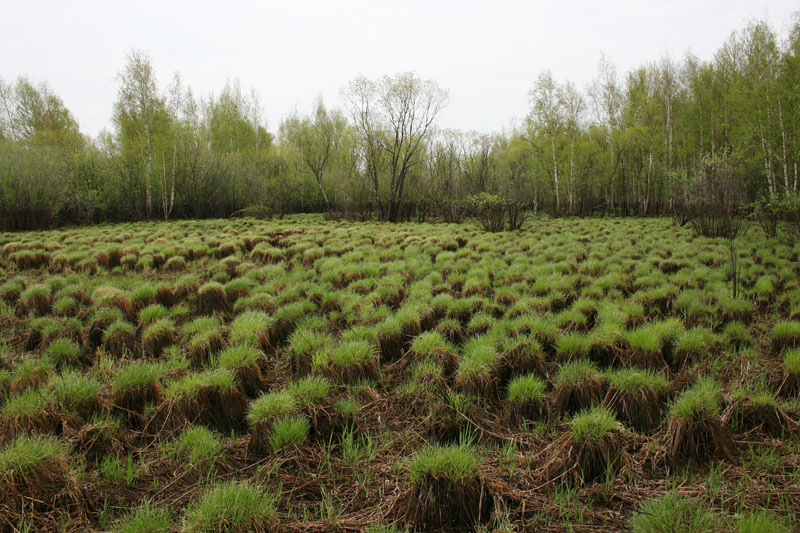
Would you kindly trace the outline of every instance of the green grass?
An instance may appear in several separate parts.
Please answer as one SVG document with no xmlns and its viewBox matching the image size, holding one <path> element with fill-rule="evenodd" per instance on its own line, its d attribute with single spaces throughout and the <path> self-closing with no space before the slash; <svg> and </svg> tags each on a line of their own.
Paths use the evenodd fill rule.
<svg viewBox="0 0 800 533">
<path fill-rule="evenodd" d="M 114 392 L 122 392 L 134 389 L 148 386 L 158 380 L 163 374 L 165 370 L 162 364 L 145 361 L 134 361 L 122 367 L 115 372 L 112 381 L 112 388 Z"/>
<path fill-rule="evenodd" d="M 739 517 L 736 531 L 739 533 L 789 533 L 790 529 L 782 519 L 772 512 L 766 511 L 755 511 L 745 513 Z"/>
<path fill-rule="evenodd" d="M 434 331 L 426 331 L 415 337 L 411 345 L 411 349 L 417 357 L 435 359 L 437 355 L 444 353 L 455 353 L 455 348 L 451 343 L 447 341 L 441 333 Z"/>
<path fill-rule="evenodd" d="M 581 333 L 570 333 L 558 338 L 555 345 L 557 357 L 568 360 L 582 358 L 588 355 L 591 348 L 591 343 L 589 337 Z"/>
<path fill-rule="evenodd" d="M 477 476 L 480 465 L 480 461 L 476 452 L 472 446 L 461 444 L 455 445 L 428 445 L 419 450 L 412 458 L 409 465 L 409 473 L 411 482 L 419 486 L 431 478 L 446 477 L 451 483 L 458 483 L 471 480 Z"/>
<path fill-rule="evenodd" d="M 577 442 L 583 442 L 587 440 L 599 440 L 607 436 L 612 432 L 621 430 L 622 426 L 611 411 L 602 407 L 595 407 L 576 414 L 569 422 L 572 438 Z"/>
<path fill-rule="evenodd" d="M 800 321 L 795 320 L 776 322 L 771 331 L 771 337 L 773 342 L 793 345 L 796 347 L 800 342 Z"/>
<path fill-rule="evenodd" d="M 71 339 L 61 338 L 53 341 L 44 352 L 44 356 L 55 363 L 61 365 L 73 364 L 77 361 L 81 353 L 81 347 Z"/>
<path fill-rule="evenodd" d="M 783 356 L 783 363 L 785 368 L 788 373 L 795 375 L 800 375 L 800 348 L 794 348 L 786 351 Z"/>
<path fill-rule="evenodd" d="M 527 375 L 523 376 L 519 376 L 511 380 L 508 385 L 507 394 L 508 401 L 514 404 L 525 404 L 542 402 L 546 397 L 546 382 L 533 375 Z"/>
<path fill-rule="evenodd" d="M 256 365 L 263 356 L 262 352 L 255 348 L 249 345 L 239 345 L 229 347 L 222 351 L 217 357 L 217 365 L 221 368 L 233 370 L 254 365 Z"/>
<path fill-rule="evenodd" d="M 718 341 L 717 335 L 709 329 L 702 327 L 696 327 L 689 330 L 681 332 L 676 339 L 675 348 L 676 352 L 681 353 L 702 354 L 711 351 L 714 346 Z"/>
<path fill-rule="evenodd" d="M 296 397 L 288 390 L 275 391 L 264 394 L 252 402 L 251 402 L 248 413 L 248 421 L 252 424 L 266 422 L 273 422 L 280 418 L 293 414 L 298 410 L 298 403 Z"/>
<path fill-rule="evenodd" d="M 151 304 L 141 310 L 138 316 L 140 324 L 147 326 L 152 324 L 161 319 L 167 318 L 169 314 L 167 308 L 159 304 Z"/>
<path fill-rule="evenodd" d="M 276 512 L 274 497 L 264 488 L 248 481 L 229 481 L 215 483 L 201 494 L 197 502 L 188 508 L 184 521 L 186 533 L 195 532 L 199 533 L 228 531 L 237 532 L 251 531 L 258 527 L 267 530 L 268 524 L 274 519 Z"/>
<path fill-rule="evenodd" d="M 263 344 L 262 339 L 265 339 L 274 320 L 267 313 L 260 311 L 247 311 L 238 315 L 231 325 L 229 341 L 232 344 L 240 344 L 254 347 L 258 347 Z"/>
<path fill-rule="evenodd" d="M 136 329 L 134 325 L 128 322 L 120 320 L 109 325 L 106 329 L 103 335 L 103 342 L 107 343 L 116 336 L 125 335 L 135 336 L 136 332 Z"/>
<path fill-rule="evenodd" d="M 0 420 L 8 423 L 16 421 L 26 421 L 40 417 L 49 406 L 50 402 L 49 398 L 40 390 L 28 390 L 13 396 L 4 403 L 0 409 Z"/>
<path fill-rule="evenodd" d="M 272 430 L 269 437 L 269 442 L 273 452 L 288 446 L 296 446 L 305 443 L 308 437 L 311 427 L 309 420 L 304 416 L 296 415 L 281 419 L 274 423 Z"/>
<path fill-rule="evenodd" d="M 579 360 L 566 363 L 560 367 L 553 380 L 554 385 L 561 385 L 571 387 L 575 387 L 588 380 L 599 380 L 603 378 L 602 374 L 595 363 L 587 360 Z"/>
<path fill-rule="evenodd" d="M 67 444 L 52 437 L 39 437 L 23 435 L 18 437 L 0 448 L 0 480 L 7 482 L 15 475 L 24 473 L 43 465 L 65 460 L 69 449 Z"/>
<path fill-rule="evenodd" d="M 497 360 L 497 350 L 493 340 L 486 335 L 470 339 L 465 345 L 463 351 L 463 356 L 457 370 L 459 375 L 468 378 L 474 376 L 486 376 L 491 372 Z"/>
<path fill-rule="evenodd" d="M 179 454 L 193 465 L 204 465 L 213 463 L 223 453 L 223 440 L 217 433 L 203 426 L 191 426 L 184 431 L 177 440 L 175 444 L 176 449 Z"/>
<path fill-rule="evenodd" d="M 165 390 L 165 395 L 168 400 L 179 400 L 196 396 L 199 390 L 206 388 L 214 388 L 224 392 L 229 391 L 235 388 L 234 376 L 229 369 L 220 368 L 196 373 L 191 373 L 179 379 L 168 384 Z"/>
<path fill-rule="evenodd" d="M 78 412 L 88 406 L 98 403 L 102 388 L 101 384 L 96 378 L 73 371 L 66 371 L 59 375 L 53 376 L 46 386 L 45 395 L 55 404 L 68 412 Z"/>
<path fill-rule="evenodd" d="M 718 416 L 721 410 L 720 398 L 722 394 L 722 387 L 718 382 L 711 378 L 701 378 L 693 385 L 682 393 L 678 397 L 673 403 L 670 410 L 672 416 L 685 419 L 694 420 L 708 416 Z"/>
<path fill-rule="evenodd" d="M 330 394 L 332 387 L 331 383 L 325 377 L 319 376 L 308 376 L 291 382 L 288 387 L 287 391 L 297 402 L 301 408 L 304 408 L 313 405 L 326 397 Z"/>
<path fill-rule="evenodd" d="M 621 391 L 632 392 L 638 392 L 644 390 L 653 390 L 659 393 L 665 393 L 669 388 L 669 381 L 663 374 L 654 372 L 630 368 L 628 369 L 619 369 L 606 372 L 606 377 L 613 388 Z"/>
<path fill-rule="evenodd" d="M 165 507 L 151 505 L 147 500 L 137 507 L 118 522 L 113 529 L 114 533 L 167 533 L 171 530 L 172 524 L 172 513 Z"/>
<path fill-rule="evenodd" d="M 342 368 L 346 368 L 366 364 L 376 360 L 378 356 L 377 349 L 372 343 L 362 340 L 356 340 L 341 343 L 332 350 L 330 354 L 330 363 L 335 366 Z"/>
<path fill-rule="evenodd" d="M 711 512 L 707 510 L 704 503 L 673 493 L 668 493 L 645 504 L 634 514 L 630 521 L 631 528 L 633 533 L 672 533 L 680 531 L 696 533 L 716 533 L 722 530 L 720 520 Z"/>
</svg>

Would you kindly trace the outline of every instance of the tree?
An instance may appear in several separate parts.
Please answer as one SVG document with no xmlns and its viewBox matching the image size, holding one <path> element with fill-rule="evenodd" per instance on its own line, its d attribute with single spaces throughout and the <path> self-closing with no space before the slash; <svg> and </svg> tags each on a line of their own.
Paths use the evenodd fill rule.
<svg viewBox="0 0 800 533">
<path fill-rule="evenodd" d="M 434 132 L 436 118 L 447 102 L 448 93 L 432 80 L 423 80 L 412 73 L 401 73 L 393 77 L 385 76 L 376 82 L 360 77 L 352 82 L 345 93 L 361 144 L 364 172 L 372 186 L 377 211 L 380 220 L 398 221 L 404 197 L 406 184 L 418 165 L 426 142 Z"/>
<path fill-rule="evenodd" d="M 328 112 L 321 97 L 316 101 L 313 116 L 309 117 L 300 117 L 295 114 L 287 118 L 281 125 L 281 137 L 296 149 L 305 167 L 312 173 L 324 202 L 326 211 L 331 210 L 331 202 L 326 191 L 326 176 L 328 169 L 336 163 L 344 144 L 344 137 L 348 126 L 346 119 L 339 111 Z"/>
<path fill-rule="evenodd" d="M 559 89 L 549 70 L 539 74 L 534 86 L 529 93 L 531 108 L 529 116 L 529 122 L 534 130 L 542 131 L 547 135 L 550 145 L 552 160 L 552 167 L 555 201 L 555 209 L 556 213 L 560 212 L 560 195 L 558 158 L 556 148 L 556 138 L 561 133 L 564 122 L 564 115 L 563 102 L 559 95 Z"/>
<path fill-rule="evenodd" d="M 138 152 L 143 155 L 144 164 L 142 171 L 145 183 L 145 210 L 147 218 L 151 216 L 153 200 L 152 183 L 154 137 L 159 115 L 164 113 L 164 98 L 159 94 L 155 72 L 149 57 L 141 51 L 134 49 L 127 55 L 127 64 L 119 75 L 120 85 L 117 102 L 114 107 L 114 122 L 123 145 L 123 150 Z"/>
<path fill-rule="evenodd" d="M 13 85 L 6 84 L 0 79 L 0 139 L 6 138 L 32 145 L 56 146 L 68 149 L 76 149 L 83 145 L 84 141 L 79 131 L 77 122 L 65 105 L 61 98 L 54 94 L 46 82 L 35 85 L 24 76 L 20 76 Z"/>
</svg>

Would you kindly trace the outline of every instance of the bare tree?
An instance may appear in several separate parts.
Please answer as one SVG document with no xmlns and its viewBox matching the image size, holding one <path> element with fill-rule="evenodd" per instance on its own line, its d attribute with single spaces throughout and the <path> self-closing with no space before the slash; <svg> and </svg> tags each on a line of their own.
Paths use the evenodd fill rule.
<svg viewBox="0 0 800 533">
<path fill-rule="evenodd" d="M 423 80 L 412 73 L 402 73 L 393 77 L 385 76 L 376 82 L 360 77 L 352 82 L 345 93 L 362 147 L 364 171 L 372 186 L 380 220 L 397 221 L 404 196 L 406 183 L 415 167 L 419 163 L 426 141 L 434 131 L 436 118 L 447 102 L 448 93 L 432 80 Z"/>
</svg>

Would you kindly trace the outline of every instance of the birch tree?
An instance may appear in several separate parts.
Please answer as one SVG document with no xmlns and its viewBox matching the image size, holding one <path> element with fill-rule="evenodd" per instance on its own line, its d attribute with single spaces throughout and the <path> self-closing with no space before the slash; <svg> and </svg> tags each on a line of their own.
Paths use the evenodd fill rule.
<svg viewBox="0 0 800 533">
<path fill-rule="evenodd" d="M 564 123 L 564 110 L 562 100 L 559 96 L 559 89 L 549 70 L 540 73 L 529 94 L 531 109 L 529 120 L 535 129 L 539 129 L 547 135 L 550 145 L 552 161 L 552 168 L 556 213 L 560 212 L 560 190 L 558 157 L 556 147 L 556 138 L 561 133 Z"/>
<path fill-rule="evenodd" d="M 147 218 L 151 216 L 153 203 L 153 189 L 152 185 L 154 140 L 158 112 L 163 111 L 164 101 L 158 90 L 156 75 L 149 57 L 141 51 L 134 49 L 127 55 L 127 64 L 119 75 L 120 85 L 117 102 L 115 102 L 113 119 L 120 137 L 130 145 L 136 145 L 142 153 L 144 161 L 142 172 L 145 184 L 145 210 Z"/>
</svg>

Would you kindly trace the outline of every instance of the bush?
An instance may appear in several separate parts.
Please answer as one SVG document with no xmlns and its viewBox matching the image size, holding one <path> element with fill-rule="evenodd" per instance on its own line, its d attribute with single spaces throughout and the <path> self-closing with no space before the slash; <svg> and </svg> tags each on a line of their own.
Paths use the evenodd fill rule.
<svg viewBox="0 0 800 533">
<path fill-rule="evenodd" d="M 466 210 L 469 215 L 475 218 L 482 229 L 489 232 L 498 232 L 503 231 L 507 225 L 509 230 L 516 230 L 521 228 L 524 222 L 524 206 L 520 203 L 498 195 L 481 192 L 481 193 L 467 197 L 465 201 Z"/>
</svg>

